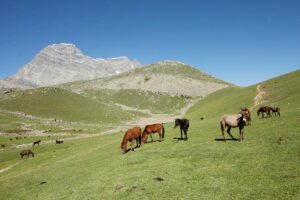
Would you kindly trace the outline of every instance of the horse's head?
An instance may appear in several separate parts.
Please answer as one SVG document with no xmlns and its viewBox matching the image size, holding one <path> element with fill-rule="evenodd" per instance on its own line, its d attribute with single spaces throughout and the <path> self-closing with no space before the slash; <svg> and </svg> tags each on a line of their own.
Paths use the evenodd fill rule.
<svg viewBox="0 0 300 200">
<path fill-rule="evenodd" d="M 241 116 L 237 119 L 239 125 L 243 124 L 244 126 L 247 122 L 247 119 L 248 117 L 246 113 L 242 112 L 241 114 L 240 112 Z"/>
<path fill-rule="evenodd" d="M 125 154 L 127 148 L 127 144 L 128 143 L 124 142 L 124 138 L 121 144 L 122 154 Z"/>
<path fill-rule="evenodd" d="M 31 156 L 34 157 L 34 153 L 33 152 L 29 150 L 29 154 L 33 155 Z"/>
<path fill-rule="evenodd" d="M 246 108 L 241 108 L 241 112 L 240 113 L 246 117 L 247 121 L 249 121 L 250 123 L 251 119 L 251 113 L 249 109 L 245 107 Z"/>
<path fill-rule="evenodd" d="M 142 139 L 141 139 L 142 141 L 142 145 L 146 143 L 147 139 L 148 135 L 147 137 L 148 131 L 147 133 L 146 127 L 142 134 Z"/>
<path fill-rule="evenodd" d="M 180 119 L 175 119 L 175 121 L 174 130 L 179 124 L 180 126 Z"/>
<path fill-rule="evenodd" d="M 129 139 L 129 131 L 132 129 L 128 129 L 125 134 L 121 143 L 122 154 L 126 153 L 127 147 L 127 143 Z"/>
</svg>

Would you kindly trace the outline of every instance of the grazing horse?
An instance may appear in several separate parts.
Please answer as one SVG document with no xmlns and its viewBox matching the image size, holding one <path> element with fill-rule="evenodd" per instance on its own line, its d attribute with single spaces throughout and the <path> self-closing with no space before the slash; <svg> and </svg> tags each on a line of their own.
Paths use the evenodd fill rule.
<svg viewBox="0 0 300 200">
<path fill-rule="evenodd" d="M 62 140 L 56 140 L 56 144 L 61 144 L 65 141 Z"/>
<path fill-rule="evenodd" d="M 40 140 L 33 142 L 33 149 L 35 145 L 38 145 L 38 147 L 41 142 L 41 140 Z"/>
<path fill-rule="evenodd" d="M 174 129 L 178 126 L 180 126 L 181 136 L 181 140 L 183 139 L 182 134 L 182 132 L 184 132 L 185 138 L 184 140 L 188 140 L 187 134 L 189 126 L 189 120 L 187 119 L 175 119 L 175 124 Z"/>
<path fill-rule="evenodd" d="M 27 149 L 29 150 L 25 150 L 21 151 L 20 155 L 23 160 L 23 158 L 26 154 L 27 156 L 28 159 L 30 154 L 31 154 L 33 158 L 34 156 L 34 154 L 31 150 Z"/>
<path fill-rule="evenodd" d="M 269 106 L 263 106 L 259 108 L 257 112 L 258 118 L 261 112 L 262 114 L 262 118 L 264 118 L 264 113 L 267 113 L 267 116 L 270 117 L 270 113 L 271 109 Z"/>
<path fill-rule="evenodd" d="M 164 136 L 165 131 L 164 129 L 163 122 L 162 124 L 158 124 L 146 125 L 143 132 L 142 137 L 142 144 L 145 144 L 147 140 L 148 136 L 149 134 L 153 143 L 153 141 L 152 134 L 154 133 L 158 133 L 160 138 L 159 141 L 161 141 Z"/>
<path fill-rule="evenodd" d="M 240 112 L 242 113 L 234 114 L 230 114 L 232 115 L 227 114 L 222 116 L 220 120 L 221 129 L 224 140 L 225 142 L 226 140 L 224 132 L 225 128 L 228 127 L 227 130 L 227 132 L 233 140 L 237 140 L 231 135 L 230 131 L 232 127 L 233 128 L 239 127 L 239 141 L 243 141 L 244 139 L 244 126 L 246 125 L 247 119 L 247 112 Z"/>
<path fill-rule="evenodd" d="M 131 143 L 131 149 L 133 152 L 135 148 L 134 145 L 134 140 L 136 140 L 137 146 L 138 148 L 141 144 L 141 128 L 136 126 L 137 127 L 131 128 L 133 129 L 128 129 L 125 134 L 121 143 L 122 154 L 126 153 L 127 148 L 127 144 L 129 140 Z"/>
<path fill-rule="evenodd" d="M 278 113 L 279 118 L 280 116 L 280 108 L 278 107 L 275 108 L 271 108 L 272 113 L 272 117 L 274 112 L 275 114 L 276 117 Z"/>
</svg>

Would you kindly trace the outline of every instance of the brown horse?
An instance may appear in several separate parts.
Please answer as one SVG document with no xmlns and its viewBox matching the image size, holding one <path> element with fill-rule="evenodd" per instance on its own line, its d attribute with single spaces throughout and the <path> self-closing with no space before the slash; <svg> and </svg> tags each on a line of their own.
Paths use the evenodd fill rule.
<svg viewBox="0 0 300 200">
<path fill-rule="evenodd" d="M 23 158 L 26 154 L 28 159 L 30 154 L 33 156 L 31 157 L 34 157 L 34 153 L 30 150 L 29 149 L 27 150 L 23 150 L 20 154 L 20 155 L 23 160 Z"/>
<path fill-rule="evenodd" d="M 127 148 L 127 144 L 129 140 L 131 143 L 131 150 L 134 151 L 134 140 L 136 140 L 137 146 L 138 148 L 141 144 L 141 128 L 136 126 L 137 127 L 131 128 L 133 129 L 128 129 L 125 134 L 121 143 L 122 154 L 126 153 Z"/>
<path fill-rule="evenodd" d="M 274 112 L 275 114 L 276 117 L 278 113 L 279 118 L 280 116 L 280 108 L 278 107 L 275 108 L 271 108 L 272 113 L 272 117 Z"/>
<path fill-rule="evenodd" d="M 33 142 L 33 149 L 35 145 L 38 145 L 38 147 L 41 142 L 41 140 L 40 140 Z"/>
<path fill-rule="evenodd" d="M 271 117 L 270 113 L 271 109 L 271 107 L 267 106 L 263 106 L 259 108 L 257 112 L 258 118 L 261 112 L 262 114 L 262 118 L 264 118 L 264 113 L 267 113 L 267 116 L 270 117 Z"/>
<path fill-rule="evenodd" d="M 222 116 L 220 120 L 221 129 L 224 141 L 226 141 L 224 131 L 227 126 L 227 132 L 233 140 L 237 140 L 231 135 L 230 131 L 232 127 L 233 128 L 239 127 L 239 135 L 240 133 L 239 141 L 243 141 L 244 139 L 244 127 L 246 124 L 248 116 L 247 112 L 242 111 L 241 113 L 235 114 L 230 115 L 228 114 Z"/>
<path fill-rule="evenodd" d="M 164 136 L 165 131 L 164 129 L 163 122 L 162 124 L 158 124 L 146 125 L 143 132 L 142 137 L 142 144 L 145 144 L 147 140 L 148 136 L 149 134 L 153 143 L 153 141 L 152 134 L 154 133 L 158 133 L 160 138 L 159 141 L 161 141 Z"/>
</svg>

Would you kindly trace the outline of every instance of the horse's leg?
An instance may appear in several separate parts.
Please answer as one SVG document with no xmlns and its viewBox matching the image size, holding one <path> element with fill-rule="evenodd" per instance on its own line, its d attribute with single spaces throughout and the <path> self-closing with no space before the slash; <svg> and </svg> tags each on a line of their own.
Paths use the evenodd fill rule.
<svg viewBox="0 0 300 200">
<path fill-rule="evenodd" d="M 183 139 L 182 134 L 182 128 L 180 128 L 181 134 L 181 141 Z"/>
<path fill-rule="evenodd" d="M 225 134 L 224 133 L 225 125 L 222 121 L 220 124 L 221 124 L 221 129 L 224 141 L 226 141 Z"/>
<path fill-rule="evenodd" d="M 135 139 L 132 139 L 131 142 L 131 150 L 134 151 L 134 149 Z"/>
<path fill-rule="evenodd" d="M 278 115 L 280 118 L 280 112 L 278 110 Z"/>
<path fill-rule="evenodd" d="M 151 138 L 151 142 L 153 142 L 153 140 L 152 133 L 149 133 L 149 134 Z"/>
<path fill-rule="evenodd" d="M 185 140 L 188 140 L 187 133 L 186 127 L 185 129 L 184 127 Z"/>
<path fill-rule="evenodd" d="M 234 141 L 235 139 L 231 134 L 230 132 L 231 128 L 232 127 L 228 126 L 227 132 Z"/>
<path fill-rule="evenodd" d="M 159 134 L 159 140 L 161 143 L 162 139 L 161 131 L 156 132 Z"/>
</svg>

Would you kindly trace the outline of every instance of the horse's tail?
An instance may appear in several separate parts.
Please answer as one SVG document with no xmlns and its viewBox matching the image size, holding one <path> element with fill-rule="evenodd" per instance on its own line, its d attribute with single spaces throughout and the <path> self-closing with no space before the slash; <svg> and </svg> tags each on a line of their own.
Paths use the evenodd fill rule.
<svg viewBox="0 0 300 200">
<path fill-rule="evenodd" d="M 165 131 L 163 123 L 162 124 L 162 138 L 164 138 L 164 135 Z"/>
<path fill-rule="evenodd" d="M 260 108 L 257 112 L 258 118 L 260 114 Z"/>
</svg>

